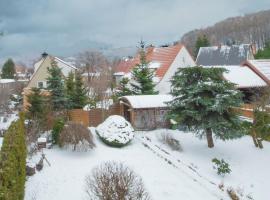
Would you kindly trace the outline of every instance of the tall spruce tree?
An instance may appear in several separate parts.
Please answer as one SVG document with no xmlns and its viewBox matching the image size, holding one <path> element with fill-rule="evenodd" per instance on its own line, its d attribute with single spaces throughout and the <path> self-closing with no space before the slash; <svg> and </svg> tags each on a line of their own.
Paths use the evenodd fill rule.
<svg viewBox="0 0 270 200">
<path fill-rule="evenodd" d="M 135 82 L 131 82 L 131 86 L 133 94 L 138 95 L 145 95 L 158 94 L 158 92 L 154 90 L 155 85 L 153 82 L 154 72 L 150 69 L 148 68 L 148 64 L 149 64 L 146 58 L 145 45 L 145 44 L 142 40 L 140 43 L 139 55 L 140 53 L 140 63 L 136 65 L 132 71 L 132 77 L 134 81 Z"/>
<path fill-rule="evenodd" d="M 132 92 L 129 87 L 129 79 L 126 77 L 124 77 L 124 79 L 123 77 L 119 83 L 118 92 L 116 94 L 117 97 L 120 97 L 128 95 L 132 95 Z"/>
<path fill-rule="evenodd" d="M 68 75 L 67 80 L 66 78 L 65 82 L 67 101 L 67 108 L 71 109 L 74 108 L 74 100 L 75 102 L 74 97 L 75 88 L 74 73 L 72 72 L 71 71 Z"/>
<path fill-rule="evenodd" d="M 231 111 L 231 107 L 238 107 L 242 102 L 242 94 L 235 89 L 235 85 L 222 78 L 222 75 L 227 71 L 223 68 L 214 68 L 192 67 L 187 68 L 179 68 L 179 69 L 171 80 L 172 86 L 171 93 L 174 98 L 169 104 L 170 108 L 170 117 L 174 119 L 181 124 L 187 126 L 190 130 L 195 131 L 196 135 L 200 137 L 206 136 L 208 145 L 211 149 L 214 145 L 212 134 L 214 132 L 215 137 L 224 140 L 236 138 L 242 136 L 239 118 Z"/>
<path fill-rule="evenodd" d="M 51 65 L 52 66 L 47 69 L 48 70 L 49 76 L 47 79 L 48 88 L 47 86 L 47 88 L 50 92 L 52 107 L 53 110 L 56 111 L 60 111 L 66 108 L 67 107 L 66 102 L 65 90 L 62 75 L 61 69 L 58 67 L 56 61 L 52 60 Z"/>
<path fill-rule="evenodd" d="M 2 72 L 1 77 L 3 79 L 14 79 L 14 76 L 16 72 L 15 71 L 15 65 L 12 59 L 8 59 L 4 64 L 2 68 Z"/>
<path fill-rule="evenodd" d="M 45 111 L 44 108 L 45 100 L 44 96 L 41 95 L 41 92 L 39 88 L 33 88 L 32 87 L 31 92 L 27 97 L 29 105 L 27 108 L 29 117 L 32 119 L 42 119 L 44 116 Z"/>
<path fill-rule="evenodd" d="M 197 57 L 199 50 L 201 47 L 206 47 L 210 46 L 210 43 L 207 37 L 205 36 L 207 35 L 202 35 L 204 36 L 199 36 L 196 41 L 195 46 L 195 50 L 194 52 L 196 57 Z"/>
<path fill-rule="evenodd" d="M 76 109 L 78 109 L 82 108 L 86 105 L 87 101 L 87 91 L 83 84 L 81 73 L 77 72 L 75 74 L 75 80 L 74 99 L 74 103 L 73 107 Z"/>
</svg>

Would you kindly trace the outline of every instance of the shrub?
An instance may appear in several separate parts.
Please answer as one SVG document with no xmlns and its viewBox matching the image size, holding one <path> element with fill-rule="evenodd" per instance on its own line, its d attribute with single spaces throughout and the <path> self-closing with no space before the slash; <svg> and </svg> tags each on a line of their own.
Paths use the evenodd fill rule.
<svg viewBox="0 0 270 200">
<path fill-rule="evenodd" d="M 96 132 L 97 134 L 105 144 L 115 147 L 122 147 L 126 145 L 131 142 L 131 141 L 134 137 L 134 130 L 129 122 L 124 119 L 123 117 L 115 115 L 111 115 L 113 116 L 108 117 L 105 121 L 96 128 Z"/>
<path fill-rule="evenodd" d="M 217 174 L 220 175 L 225 176 L 226 174 L 230 174 L 231 170 L 229 164 L 222 159 L 220 160 L 216 158 L 212 159 L 212 162 L 215 164 L 214 169 L 217 169 Z"/>
<path fill-rule="evenodd" d="M 63 128 L 65 124 L 64 120 L 65 119 L 59 118 L 55 120 L 53 125 L 52 132 L 52 136 L 53 144 L 58 144 L 59 142 L 59 135 Z"/>
<path fill-rule="evenodd" d="M 26 153 L 27 155 L 26 148 L 25 134 L 24 121 L 24 116 L 20 114 L 20 119 L 12 123 L 6 133 L 4 137 L 2 148 L 0 154 L 0 199 L 11 200 L 24 200 L 24 189 L 26 177 Z"/>
<path fill-rule="evenodd" d="M 81 124 L 80 124 L 73 122 L 68 122 L 63 128 L 60 134 L 59 139 L 59 143 L 60 147 L 63 147 L 70 148 L 74 151 L 78 150 L 79 151 L 86 151 L 91 148 L 91 149 L 96 146 L 95 145 L 93 141 L 93 137 L 90 131 L 85 127 Z"/>
<path fill-rule="evenodd" d="M 145 189 L 141 178 L 137 175 L 130 169 L 121 163 L 110 162 L 106 162 L 92 170 L 92 174 L 86 177 L 86 192 L 89 199 L 94 200 L 125 200 L 129 199 L 140 200 L 146 200 L 150 199 L 148 194 Z"/>
<path fill-rule="evenodd" d="M 160 139 L 160 141 L 164 144 L 168 145 L 172 150 L 177 151 L 181 151 L 183 150 L 179 141 L 174 138 L 171 134 L 167 133 L 162 133 Z"/>
</svg>

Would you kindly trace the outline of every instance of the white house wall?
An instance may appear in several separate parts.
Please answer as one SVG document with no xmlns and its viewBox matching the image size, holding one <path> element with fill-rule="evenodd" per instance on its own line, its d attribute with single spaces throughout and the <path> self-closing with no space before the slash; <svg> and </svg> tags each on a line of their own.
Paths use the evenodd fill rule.
<svg viewBox="0 0 270 200">
<path fill-rule="evenodd" d="M 179 68 L 188 67 L 192 67 L 196 65 L 193 59 L 185 47 L 182 47 L 175 59 L 161 81 L 156 85 L 156 90 L 158 90 L 160 94 L 168 94 L 170 91 L 171 84 L 170 81 L 173 76 L 177 70 Z"/>
</svg>

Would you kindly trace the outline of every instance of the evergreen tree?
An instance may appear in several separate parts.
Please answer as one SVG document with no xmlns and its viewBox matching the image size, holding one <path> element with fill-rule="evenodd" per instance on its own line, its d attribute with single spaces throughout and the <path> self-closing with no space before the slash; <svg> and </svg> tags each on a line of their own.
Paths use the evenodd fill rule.
<svg viewBox="0 0 270 200">
<path fill-rule="evenodd" d="M 204 36 L 199 36 L 196 41 L 195 46 L 195 52 L 194 52 L 196 57 L 197 57 L 200 47 L 206 47 L 210 46 L 210 43 L 207 37 L 205 36 L 207 35 L 202 35 Z"/>
<path fill-rule="evenodd" d="M 4 64 L 2 68 L 2 72 L 1 77 L 3 79 L 14 79 L 14 76 L 16 72 L 15 71 L 15 65 L 12 59 L 8 59 Z"/>
<path fill-rule="evenodd" d="M 216 138 L 224 140 L 240 137 L 242 134 L 240 130 L 240 119 L 232 112 L 230 108 L 239 106 L 242 102 L 242 94 L 235 89 L 235 85 L 223 79 L 222 76 L 226 69 L 220 68 L 188 67 L 190 68 L 180 68 L 176 73 L 172 79 L 172 88 L 171 93 L 174 98 L 169 104 L 170 108 L 170 117 L 193 131 L 200 137 L 207 136 L 208 147 L 212 148 L 214 145 L 212 135 L 213 132 Z"/>
<path fill-rule="evenodd" d="M 66 90 L 67 100 L 67 108 L 72 109 L 74 106 L 74 100 L 75 102 L 74 97 L 75 88 L 74 73 L 72 72 L 70 72 L 66 80 L 65 81 Z"/>
<path fill-rule="evenodd" d="M 36 123 L 37 123 L 39 130 L 44 130 L 47 126 L 48 119 L 48 115 L 51 109 L 50 108 L 48 100 L 48 97 L 41 94 L 41 90 L 38 88 L 33 88 L 32 87 L 31 92 L 27 97 L 29 105 L 28 107 L 27 105 L 27 116 L 28 118 L 33 120 L 35 124 Z"/>
<path fill-rule="evenodd" d="M 119 90 L 116 94 L 117 97 L 120 97 L 128 95 L 132 95 L 132 92 L 129 87 L 129 79 L 125 77 L 124 78 L 123 77 L 119 83 L 119 87 L 118 90 Z"/>
<path fill-rule="evenodd" d="M 154 90 L 155 85 L 153 82 L 154 72 L 150 69 L 148 68 L 148 64 L 149 64 L 146 59 L 145 44 L 142 40 L 140 43 L 140 51 L 139 49 L 140 57 L 140 64 L 137 64 L 132 71 L 132 77 L 134 80 L 134 84 L 133 82 L 131 83 L 132 91 L 135 95 L 145 95 L 158 94 L 158 92 Z"/>
<path fill-rule="evenodd" d="M 15 122 L 13 122 L 7 131 L 4 137 L 3 144 L 0 153 L 0 199 L 7 200 L 24 200 L 24 189 L 26 178 L 26 153 L 27 155 L 26 146 L 25 133 L 24 120 L 24 116 L 20 113 L 20 119 Z"/>
<path fill-rule="evenodd" d="M 57 63 L 53 60 L 51 63 L 51 67 L 48 68 L 49 77 L 47 79 L 48 89 L 50 92 L 52 107 L 52 108 L 54 111 L 58 111 L 62 110 L 67 107 L 66 102 L 65 90 L 63 81 L 61 69 L 57 66 Z"/>
<path fill-rule="evenodd" d="M 44 114 L 44 105 L 45 101 L 43 96 L 42 96 L 39 88 L 33 88 L 32 87 L 31 92 L 27 97 L 29 105 L 27 108 L 29 116 L 32 119 L 37 119 L 42 118 L 42 117 Z"/>
<path fill-rule="evenodd" d="M 83 84 L 81 75 L 78 71 L 75 75 L 75 85 L 74 96 L 73 100 L 74 98 L 74 103 L 73 107 L 76 109 L 78 109 L 82 108 L 86 105 L 87 101 L 87 91 Z"/>
<path fill-rule="evenodd" d="M 268 87 L 262 89 L 259 91 L 260 95 L 259 95 L 253 99 L 253 103 L 254 107 L 253 112 L 253 122 L 246 121 L 244 124 L 246 129 L 247 134 L 252 136 L 253 141 L 255 146 L 260 148 L 264 148 L 263 147 L 262 141 L 270 139 L 270 125 L 269 127 L 270 121 L 270 116 L 268 108 L 270 96 L 270 88 Z"/>
<path fill-rule="evenodd" d="M 270 41 L 268 41 L 268 43 L 267 41 L 263 50 L 260 49 L 255 56 L 256 59 L 270 59 Z"/>
</svg>

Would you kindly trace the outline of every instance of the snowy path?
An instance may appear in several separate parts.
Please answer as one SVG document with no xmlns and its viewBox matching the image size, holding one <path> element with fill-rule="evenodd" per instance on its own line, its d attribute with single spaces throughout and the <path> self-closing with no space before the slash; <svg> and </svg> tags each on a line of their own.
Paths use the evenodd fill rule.
<svg viewBox="0 0 270 200">
<path fill-rule="evenodd" d="M 45 150 L 46 156 L 52 165 L 51 167 L 45 166 L 43 170 L 27 180 L 26 187 L 26 193 L 25 200 L 31 200 L 34 198 L 40 200 L 54 200 L 63 199 L 67 200 L 80 199 L 85 199 L 84 186 L 84 182 L 85 176 L 91 172 L 91 169 L 104 161 L 109 161 L 111 160 L 123 162 L 130 167 L 141 176 L 153 199 L 154 200 L 175 200 L 180 198 L 182 199 L 195 200 L 203 198 L 209 200 L 214 200 L 221 199 L 220 196 L 210 192 L 195 181 L 180 170 L 165 162 L 155 155 L 150 151 L 143 147 L 140 141 L 135 139 L 129 146 L 120 149 L 108 147 L 102 143 L 96 138 L 96 144 L 97 146 L 93 151 L 85 153 L 76 153 L 58 149 Z"/>
<path fill-rule="evenodd" d="M 185 176 L 189 178 L 199 185 L 211 194 L 219 199 L 229 199 L 227 195 L 226 194 L 222 194 L 222 190 L 218 189 L 218 184 L 213 182 L 214 181 L 210 180 L 198 173 L 196 169 L 190 165 L 183 163 L 181 160 L 174 157 L 167 151 L 161 148 L 159 145 L 152 142 L 151 139 L 146 136 L 139 136 L 136 138 L 142 142 L 143 146 L 151 151 L 157 156 L 163 160 L 169 165 L 179 170 Z"/>
</svg>

